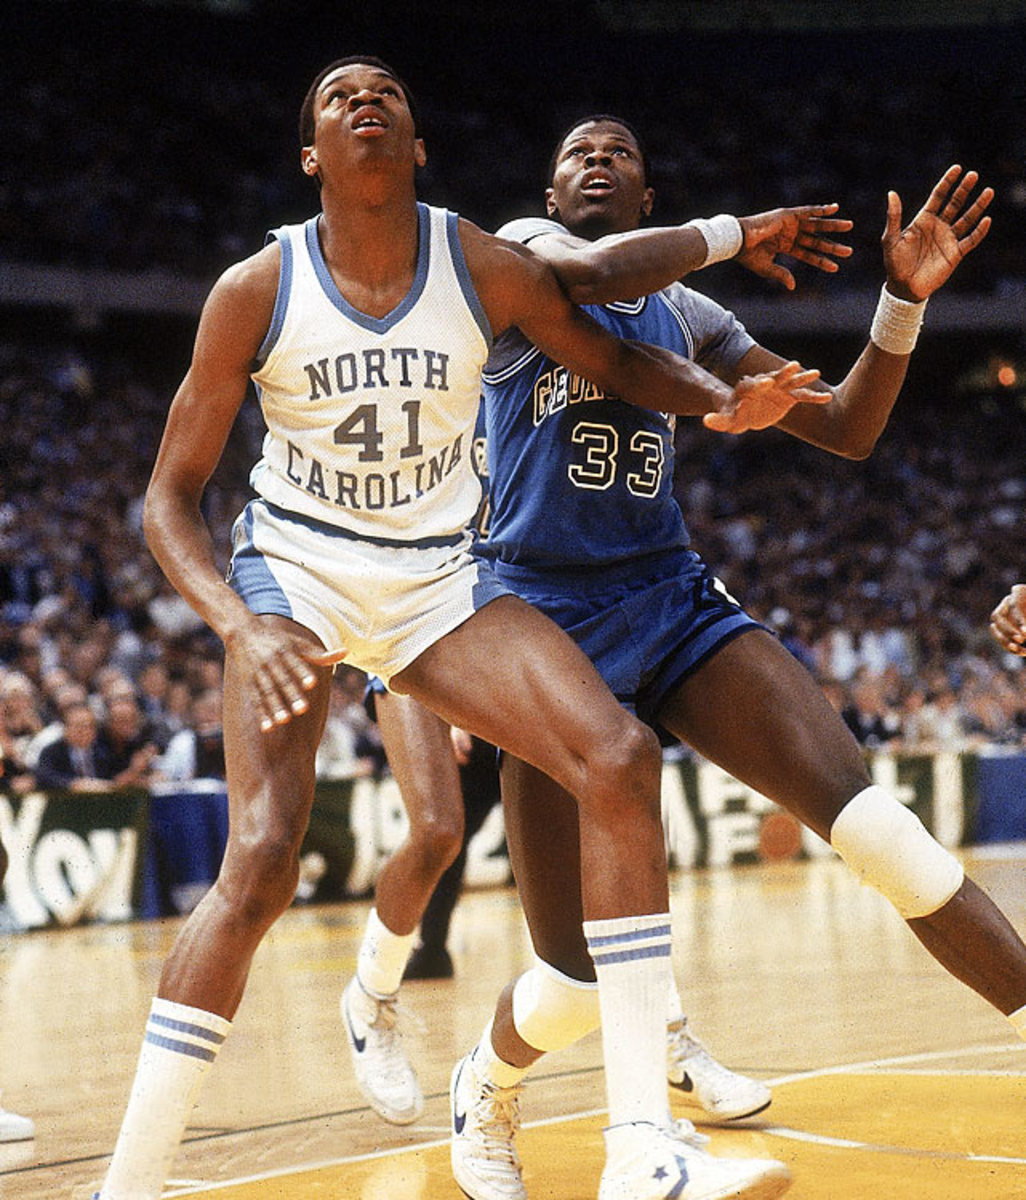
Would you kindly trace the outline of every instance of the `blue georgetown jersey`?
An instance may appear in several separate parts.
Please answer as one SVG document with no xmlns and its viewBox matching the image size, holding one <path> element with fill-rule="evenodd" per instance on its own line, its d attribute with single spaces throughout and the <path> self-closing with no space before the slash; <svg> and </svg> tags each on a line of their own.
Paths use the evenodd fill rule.
<svg viewBox="0 0 1026 1200">
<path fill-rule="evenodd" d="M 491 509 L 489 543 L 500 576 L 570 574 L 583 583 L 589 572 L 683 549 L 689 543 L 684 519 L 673 493 L 674 418 L 620 401 L 548 358 L 514 328 L 495 341 L 484 374 Z M 717 304 L 677 283 L 662 291 L 633 301 L 586 307 L 586 311 L 617 336 L 670 349 L 713 372 L 732 368 L 755 343 L 734 316 Z M 498 236 L 523 242 L 563 228 L 550 220 L 524 218 L 501 229 Z"/>
</svg>

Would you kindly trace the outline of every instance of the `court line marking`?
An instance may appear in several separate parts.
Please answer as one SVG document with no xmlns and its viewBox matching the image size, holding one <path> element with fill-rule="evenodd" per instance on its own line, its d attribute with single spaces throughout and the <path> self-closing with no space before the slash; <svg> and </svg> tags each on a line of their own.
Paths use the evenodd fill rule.
<svg viewBox="0 0 1026 1200">
<path fill-rule="evenodd" d="M 982 1054 L 1009 1053 L 1026 1049 L 1023 1042 L 1001 1045 L 986 1044 L 941 1051 L 933 1051 L 869 1060 L 859 1063 L 812 1069 L 766 1080 L 768 1087 L 794 1082 L 843 1074 L 929 1074 L 958 1076 L 973 1075 L 1025 1076 L 1026 1071 L 993 1071 L 981 1072 L 936 1070 L 908 1072 L 896 1069 L 902 1066 Z M 313 1171 L 325 1170 L 437 1148 L 449 1144 L 447 1137 L 296 1166 L 282 1167 L 230 1180 L 196 1184 L 191 1181 L 184 1187 L 173 1185 L 174 1190 L 165 1192 L 164 1200 L 206 1191 L 215 1191 Z M 1026 1165 L 1026 1159 L 922 1150 L 873 1144 L 807 1133 L 784 1126 L 751 1127 L 756 1132 L 774 1135 L 790 1140 L 873 1152 L 936 1158 L 969 1163 L 985 1163 L 1003 1165 Z M 604 1107 L 525 1122 L 523 1129 L 540 1128 L 605 1115 Z M 747 1126 L 737 1125 L 738 1132 Z"/>
<path fill-rule="evenodd" d="M 863 1142 L 842 1138 L 815 1134 L 785 1126 L 767 1126 L 758 1128 L 760 1134 L 776 1136 L 789 1140 L 834 1148 L 851 1149 L 875 1153 L 967 1163 L 983 1163 L 1007 1165 L 1026 1166 L 1026 1158 L 976 1154 L 937 1150 L 928 1150 L 877 1143 Z"/>
</svg>

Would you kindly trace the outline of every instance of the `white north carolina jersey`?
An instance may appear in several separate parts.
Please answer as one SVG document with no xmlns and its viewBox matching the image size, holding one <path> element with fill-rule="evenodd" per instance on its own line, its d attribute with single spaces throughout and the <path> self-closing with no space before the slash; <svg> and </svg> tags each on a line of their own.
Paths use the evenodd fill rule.
<svg viewBox="0 0 1026 1200">
<path fill-rule="evenodd" d="M 407 296 L 384 318 L 373 318 L 350 306 L 331 277 L 319 245 L 318 218 L 272 231 L 281 248 L 281 271 L 272 322 L 253 375 L 267 428 L 261 456 L 250 477 L 257 494 L 279 508 L 334 527 L 339 533 L 382 545 L 437 545 L 459 541 L 481 502 L 481 486 L 473 470 L 472 449 L 483 367 L 491 344 L 491 329 L 474 289 L 459 240 L 457 214 L 418 203 L 419 247 L 415 277 Z"/>
</svg>

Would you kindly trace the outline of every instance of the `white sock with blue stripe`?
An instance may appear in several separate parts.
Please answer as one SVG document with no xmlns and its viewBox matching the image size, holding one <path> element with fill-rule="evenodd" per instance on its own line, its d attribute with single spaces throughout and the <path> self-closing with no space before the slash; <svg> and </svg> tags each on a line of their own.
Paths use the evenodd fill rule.
<svg viewBox="0 0 1026 1200">
<path fill-rule="evenodd" d="M 671 920 L 668 912 L 584 922 L 584 931 L 597 974 L 608 1107 L 610 1125 L 643 1122 L 665 1125 L 669 1120 L 666 1075 L 666 1012 L 670 975 Z"/>
<path fill-rule="evenodd" d="M 231 1022 L 217 1015 L 157 997 L 153 1000 L 131 1094 L 108 1172 L 99 1196 L 101 1200 L 158 1200 L 202 1083 L 231 1027 Z"/>
</svg>

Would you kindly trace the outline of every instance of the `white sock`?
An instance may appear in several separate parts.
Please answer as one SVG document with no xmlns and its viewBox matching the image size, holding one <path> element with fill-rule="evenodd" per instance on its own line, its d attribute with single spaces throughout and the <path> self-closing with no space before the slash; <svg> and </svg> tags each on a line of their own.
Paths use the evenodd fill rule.
<svg viewBox="0 0 1026 1200">
<path fill-rule="evenodd" d="M 112 1160 L 100 1193 L 101 1200 L 158 1200 L 196 1100 L 201 1083 L 231 1027 L 231 1022 L 217 1015 L 156 997 L 152 1004 L 132 1089 Z"/>
<path fill-rule="evenodd" d="M 490 1020 L 471 1056 L 477 1075 L 497 1087 L 506 1088 L 512 1087 L 523 1079 L 529 1068 L 521 1068 L 508 1063 L 496 1053 L 492 1040 L 493 1021 Z"/>
<path fill-rule="evenodd" d="M 409 956 L 416 938 L 416 931 L 404 936 L 393 933 L 379 918 L 376 908 L 371 909 L 358 955 L 357 976 L 364 989 L 370 994 L 379 998 L 393 995 L 398 991 Z"/>
<path fill-rule="evenodd" d="M 1021 1038 L 1026 1042 L 1026 1006 L 1023 1007 L 1008 1015 L 1008 1020 Z"/>
<path fill-rule="evenodd" d="M 610 1126 L 643 1121 L 664 1126 L 669 1121 L 666 1075 L 665 1024 L 670 971 L 670 914 L 660 913 L 584 922 L 584 931 L 597 974 L 602 1025 L 602 1036 Z"/>
</svg>

